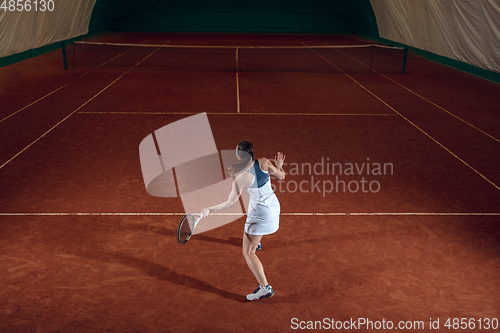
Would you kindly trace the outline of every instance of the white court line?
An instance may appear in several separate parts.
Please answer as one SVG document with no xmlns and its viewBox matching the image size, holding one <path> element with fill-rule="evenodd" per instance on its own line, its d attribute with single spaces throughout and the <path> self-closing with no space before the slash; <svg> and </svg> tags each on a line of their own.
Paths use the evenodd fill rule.
<svg viewBox="0 0 500 333">
<path fill-rule="evenodd" d="M 500 190 L 500 186 L 496 184 L 470 165 L 464 160 L 450 150 L 433 137 L 418 126 L 407 118 L 402 114 L 378 96 L 348 74 L 343 71 L 339 69 L 340 71 L 355 83 L 386 106 L 391 110 L 397 114 L 418 130 L 445 150 L 454 157 L 461 162 L 470 169 L 497 189 Z M 313 49 L 310 49 L 326 61 L 333 66 L 338 69 L 338 67 L 331 62 Z"/>
<path fill-rule="evenodd" d="M 84 103 L 56 124 L 27 146 L 15 155 L 0 166 L 0 170 L 20 155 L 29 148 L 39 141 L 54 129 L 70 117 L 80 109 L 86 105 L 100 94 L 109 87 L 121 78 L 124 74 L 118 78 L 111 83 L 99 92 Z"/>
<path fill-rule="evenodd" d="M 3 164 L 0 166 L 0 170 L 20 155 L 29 148 L 39 141 L 54 129 L 86 105 L 119 80 L 137 66 L 157 51 L 160 49 L 158 47 L 157 49 L 144 58 L 135 65 L 128 70 L 119 77 L 109 84 L 104 88 L 84 103 L 60 121 L 23 149 Z"/>
<path fill-rule="evenodd" d="M 33 105 L 51 95 L 74 82 L 69 82 L 42 97 L 35 101 L 25 106 L 11 114 L 0 120 L 0 123 L 20 112 Z M 95 69 L 96 69 L 119 57 L 133 49 L 130 49 L 113 58 L 101 64 L 94 68 Z M 87 72 L 79 76 L 78 79 L 79 79 L 91 72 L 92 71 L 87 71 Z M 143 43 L 146 42 L 145 40 Z"/>
<path fill-rule="evenodd" d="M 240 73 L 236 72 L 236 81 L 237 97 L 237 113 L 240 114 L 241 114 L 240 109 L 240 101 L 239 84 L 239 74 Z M 208 112 L 207 114 L 209 114 Z"/>
<path fill-rule="evenodd" d="M 433 102 L 429 100 L 407 87 L 403 85 L 381 73 L 379 74 L 383 77 L 415 95 L 420 98 L 441 110 L 445 112 L 466 124 L 494 140 L 500 143 L 500 139 L 497 138 L 484 131 L 463 119 L 454 114 L 446 109 Z M 337 50 L 338 52 L 351 59 L 366 67 L 366 68 L 370 68 L 369 66 L 348 55 L 341 51 Z M 371 70 L 376 73 L 379 73 L 373 68 Z M 327 45 L 329 44 L 324 43 Z"/>
<path fill-rule="evenodd" d="M 310 212 L 306 213 L 281 213 L 282 216 L 500 216 L 500 212 L 487 212 L 483 213 L 477 212 L 398 212 L 328 212 L 323 213 L 319 212 Z M 183 216 L 187 213 L 178 212 L 168 213 L 169 212 L 157 213 L 148 213 L 144 212 L 138 213 L 124 213 L 102 212 L 61 212 L 57 213 L 53 212 L 43 212 L 41 213 L 29 212 L 7 213 L 0 213 L 0 216 Z M 247 213 L 213 213 L 210 215 L 221 216 L 245 216 Z M 199 213 L 190 213 L 194 215 Z"/>
<path fill-rule="evenodd" d="M 66 83 L 66 84 L 58 88 L 42 97 L 35 101 L 25 106 L 11 114 L 0 120 L 0 123 L 11 117 L 29 107 L 33 105 L 51 95 L 65 87 L 71 83 Z"/>
<path fill-rule="evenodd" d="M 500 143 L 500 139 L 497 138 L 484 131 L 463 119 L 454 114 L 446 109 L 431 101 L 420 95 L 412 90 L 401 84 L 390 78 L 385 75 L 381 74 L 383 77 L 408 91 L 427 102 L 441 110 L 447 113 L 457 119 L 469 126 L 485 135 L 494 140 Z"/>
<path fill-rule="evenodd" d="M 95 68 L 93 69 L 97 69 L 106 64 L 120 57 L 126 53 L 127 53 L 132 50 L 136 48 L 138 46 L 134 46 L 136 47 L 131 48 L 116 56 L 111 59 L 108 60 L 101 64 Z M 138 45 L 139 46 L 146 42 L 147 41 L 145 41 Z M 86 75 L 88 73 L 87 71 Z M 132 67 L 133 68 L 136 66 Z"/>
</svg>

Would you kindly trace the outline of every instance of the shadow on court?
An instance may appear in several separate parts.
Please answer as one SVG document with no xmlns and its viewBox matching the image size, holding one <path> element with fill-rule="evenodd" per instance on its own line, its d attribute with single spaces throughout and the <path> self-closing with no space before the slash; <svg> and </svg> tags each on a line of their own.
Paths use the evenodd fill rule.
<svg viewBox="0 0 500 333">
<path fill-rule="evenodd" d="M 247 302 L 243 296 L 221 289 L 201 280 L 175 271 L 156 263 L 143 259 L 121 253 L 115 253 L 110 256 L 115 260 L 142 271 L 146 274 L 156 279 L 171 283 L 176 285 L 194 289 L 204 292 L 212 293 L 222 297 L 242 303 L 246 303 Z"/>
</svg>

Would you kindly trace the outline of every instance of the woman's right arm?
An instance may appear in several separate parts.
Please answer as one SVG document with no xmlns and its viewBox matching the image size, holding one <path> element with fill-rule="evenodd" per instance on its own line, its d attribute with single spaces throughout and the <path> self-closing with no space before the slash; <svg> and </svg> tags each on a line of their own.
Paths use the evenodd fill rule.
<svg viewBox="0 0 500 333">
<path fill-rule="evenodd" d="M 211 212 L 216 211 L 225 210 L 231 208 L 238 200 L 243 190 L 251 185 L 252 177 L 251 173 L 245 173 L 235 178 L 232 184 L 232 188 L 227 200 L 221 203 L 214 206 L 208 207 L 202 210 L 200 214 L 203 218 L 204 217 L 208 216 Z"/>
</svg>

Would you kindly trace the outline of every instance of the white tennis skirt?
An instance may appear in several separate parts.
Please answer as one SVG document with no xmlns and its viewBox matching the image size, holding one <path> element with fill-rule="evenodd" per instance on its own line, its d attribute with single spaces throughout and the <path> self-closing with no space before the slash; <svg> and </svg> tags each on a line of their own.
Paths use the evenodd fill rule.
<svg viewBox="0 0 500 333">
<path fill-rule="evenodd" d="M 264 200 L 260 200 L 257 204 L 253 205 L 251 201 L 249 204 L 249 208 L 245 225 L 245 233 L 253 235 L 268 235 L 276 232 L 279 228 L 280 206 L 279 200 L 274 193 L 271 196 Z"/>
</svg>

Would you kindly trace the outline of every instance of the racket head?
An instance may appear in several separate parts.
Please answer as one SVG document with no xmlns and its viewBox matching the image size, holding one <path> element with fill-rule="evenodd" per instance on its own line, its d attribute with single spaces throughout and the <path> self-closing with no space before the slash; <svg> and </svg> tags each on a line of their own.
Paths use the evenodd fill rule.
<svg viewBox="0 0 500 333">
<path fill-rule="evenodd" d="M 187 242 L 191 236 L 195 220 L 194 216 L 191 214 L 186 214 L 182 219 L 179 225 L 177 235 L 178 240 L 179 244 L 183 244 Z"/>
<path fill-rule="evenodd" d="M 182 219 L 179 225 L 177 235 L 178 240 L 179 244 L 183 244 L 187 242 L 190 238 L 191 236 L 197 221 L 197 219 L 194 215 L 190 214 L 186 214 Z"/>
</svg>

